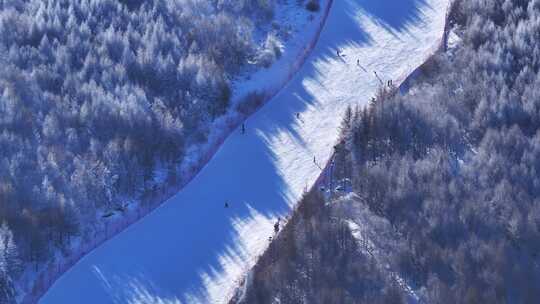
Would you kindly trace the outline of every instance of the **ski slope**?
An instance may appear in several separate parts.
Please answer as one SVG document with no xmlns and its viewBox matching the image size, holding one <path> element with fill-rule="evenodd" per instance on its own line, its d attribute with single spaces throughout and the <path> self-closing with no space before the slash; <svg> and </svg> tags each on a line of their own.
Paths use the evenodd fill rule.
<svg viewBox="0 0 540 304">
<path fill-rule="evenodd" d="M 289 213 L 305 189 L 313 184 L 331 155 L 333 146 L 337 139 L 342 114 L 348 105 L 367 104 L 380 83 L 391 79 L 396 83 L 403 79 L 438 48 L 443 32 L 445 15 L 449 0 L 335 0 L 325 27 L 313 52 L 299 72 L 277 96 L 246 121 L 246 134 L 236 131 L 226 141 L 214 157 L 185 188 L 156 210 L 89 254 L 62 276 L 40 300 L 41 304 L 86 303 L 128 303 L 161 304 L 184 303 L 226 303 L 237 284 L 267 246 L 276 219 Z M 229 208 L 223 208 L 227 201 Z"/>
</svg>

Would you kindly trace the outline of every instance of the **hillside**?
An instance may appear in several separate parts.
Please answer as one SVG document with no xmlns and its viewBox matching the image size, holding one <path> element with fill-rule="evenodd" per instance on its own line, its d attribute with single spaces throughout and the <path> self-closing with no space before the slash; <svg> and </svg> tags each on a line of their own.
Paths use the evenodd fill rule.
<svg viewBox="0 0 540 304">
<path fill-rule="evenodd" d="M 390 9 L 396 2 L 381 5 L 379 1 L 342 0 L 333 2 L 316 44 L 296 73 L 282 90 L 251 116 L 225 140 L 216 153 L 190 183 L 153 212 L 89 253 L 62 276 L 42 298 L 41 303 L 172 303 L 179 302 L 226 303 L 244 276 L 267 247 L 279 216 L 283 221 L 293 209 L 305 189 L 316 181 L 321 171 L 320 167 L 331 157 L 341 116 L 347 107 L 357 102 L 357 95 L 374 96 L 381 81 L 393 80 L 397 83 L 426 60 L 440 45 L 448 0 L 408 0 L 400 1 L 395 10 Z M 326 12 L 326 7 L 321 1 L 321 13 Z"/>
<path fill-rule="evenodd" d="M 275 62 L 294 60 L 311 28 L 317 27 L 320 13 L 306 9 L 305 1 L 228 1 L 90 0 L 76 1 L 56 0 L 0 1 L 0 219 L 2 244 L 0 258 L 0 303 L 19 301 L 31 291 L 39 292 L 54 276 L 91 246 L 115 234 L 116 230 L 152 210 L 167 193 L 186 183 L 200 168 L 210 152 L 206 145 L 219 145 L 217 141 L 261 104 L 238 107 L 246 102 L 238 97 L 240 85 L 262 70 L 269 71 Z"/>
<path fill-rule="evenodd" d="M 304 197 L 295 215 L 253 270 L 243 299 L 245 303 L 454 303 L 536 303 L 540 297 L 538 290 L 540 275 L 538 255 L 540 242 L 539 183 L 539 85 L 540 53 L 539 34 L 540 3 L 536 1 L 494 1 L 462 0 L 456 2 L 450 14 L 451 38 L 448 50 L 434 57 L 423 70 L 407 92 L 401 93 L 394 87 L 383 87 L 367 108 L 361 105 L 368 96 L 358 96 L 359 103 L 345 111 L 334 159 L 322 184 Z"/>
</svg>

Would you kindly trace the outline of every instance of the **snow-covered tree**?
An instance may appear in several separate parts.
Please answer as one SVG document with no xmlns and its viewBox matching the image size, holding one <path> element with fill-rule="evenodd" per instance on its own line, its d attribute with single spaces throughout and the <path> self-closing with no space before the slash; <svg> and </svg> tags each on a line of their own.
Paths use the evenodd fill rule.
<svg viewBox="0 0 540 304">
<path fill-rule="evenodd" d="M 3 266 L 0 266 L 2 268 L 10 274 L 14 276 L 21 270 L 22 265 L 19 256 L 18 250 L 15 242 L 14 237 L 12 232 L 5 221 L 4 221 L 0 227 L 0 253 L 2 257 L 1 260 L 3 262 Z"/>
</svg>

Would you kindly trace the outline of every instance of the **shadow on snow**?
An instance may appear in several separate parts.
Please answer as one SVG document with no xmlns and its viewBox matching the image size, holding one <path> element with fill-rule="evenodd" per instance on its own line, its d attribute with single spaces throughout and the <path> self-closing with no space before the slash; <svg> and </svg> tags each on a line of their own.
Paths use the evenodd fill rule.
<svg viewBox="0 0 540 304">
<path fill-rule="evenodd" d="M 392 0 L 388 1 L 374 0 L 358 0 L 357 2 L 365 13 L 373 18 L 376 23 L 382 26 L 387 30 L 397 36 L 402 33 L 408 32 L 408 27 L 422 23 L 422 10 L 427 8 L 432 9 L 426 1 L 427 0 Z"/>
</svg>

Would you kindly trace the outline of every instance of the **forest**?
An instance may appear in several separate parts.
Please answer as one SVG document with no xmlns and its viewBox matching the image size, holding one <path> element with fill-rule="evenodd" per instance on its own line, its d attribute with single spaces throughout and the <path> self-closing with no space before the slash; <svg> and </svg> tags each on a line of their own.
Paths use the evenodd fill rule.
<svg viewBox="0 0 540 304">
<path fill-rule="evenodd" d="M 458 46 L 436 55 L 408 91 L 404 93 L 392 86 L 382 87 L 371 104 L 365 108 L 351 108 L 345 113 L 341 127 L 342 141 L 336 144 L 334 182 L 308 192 L 290 221 L 256 265 L 249 277 L 242 303 L 406 303 L 411 296 L 421 303 L 537 303 L 540 298 L 540 173 L 540 0 L 459 0 L 454 3 L 449 16 L 451 30 L 460 38 Z M 356 235 L 351 222 L 364 227 L 369 239 Z M 351 180 L 352 193 L 344 192 L 340 182 Z"/>
<path fill-rule="evenodd" d="M 177 170 L 190 146 L 206 142 L 212 121 L 226 113 L 231 106 L 232 82 L 245 67 L 252 69 L 269 66 L 280 55 L 275 36 L 270 31 L 275 8 L 284 0 L 180 0 L 174 1 L 152 0 L 0 0 L 0 303 L 11 303 L 17 296 L 16 282 L 25 271 L 36 270 L 47 261 L 69 254 L 74 237 L 87 242 L 100 232 L 104 215 L 113 210 L 122 210 L 127 202 L 138 200 L 156 187 L 156 172 L 163 171 L 167 181 L 178 179 Z M 299 5 L 317 11 L 318 1 L 297 1 Z"/>
</svg>

